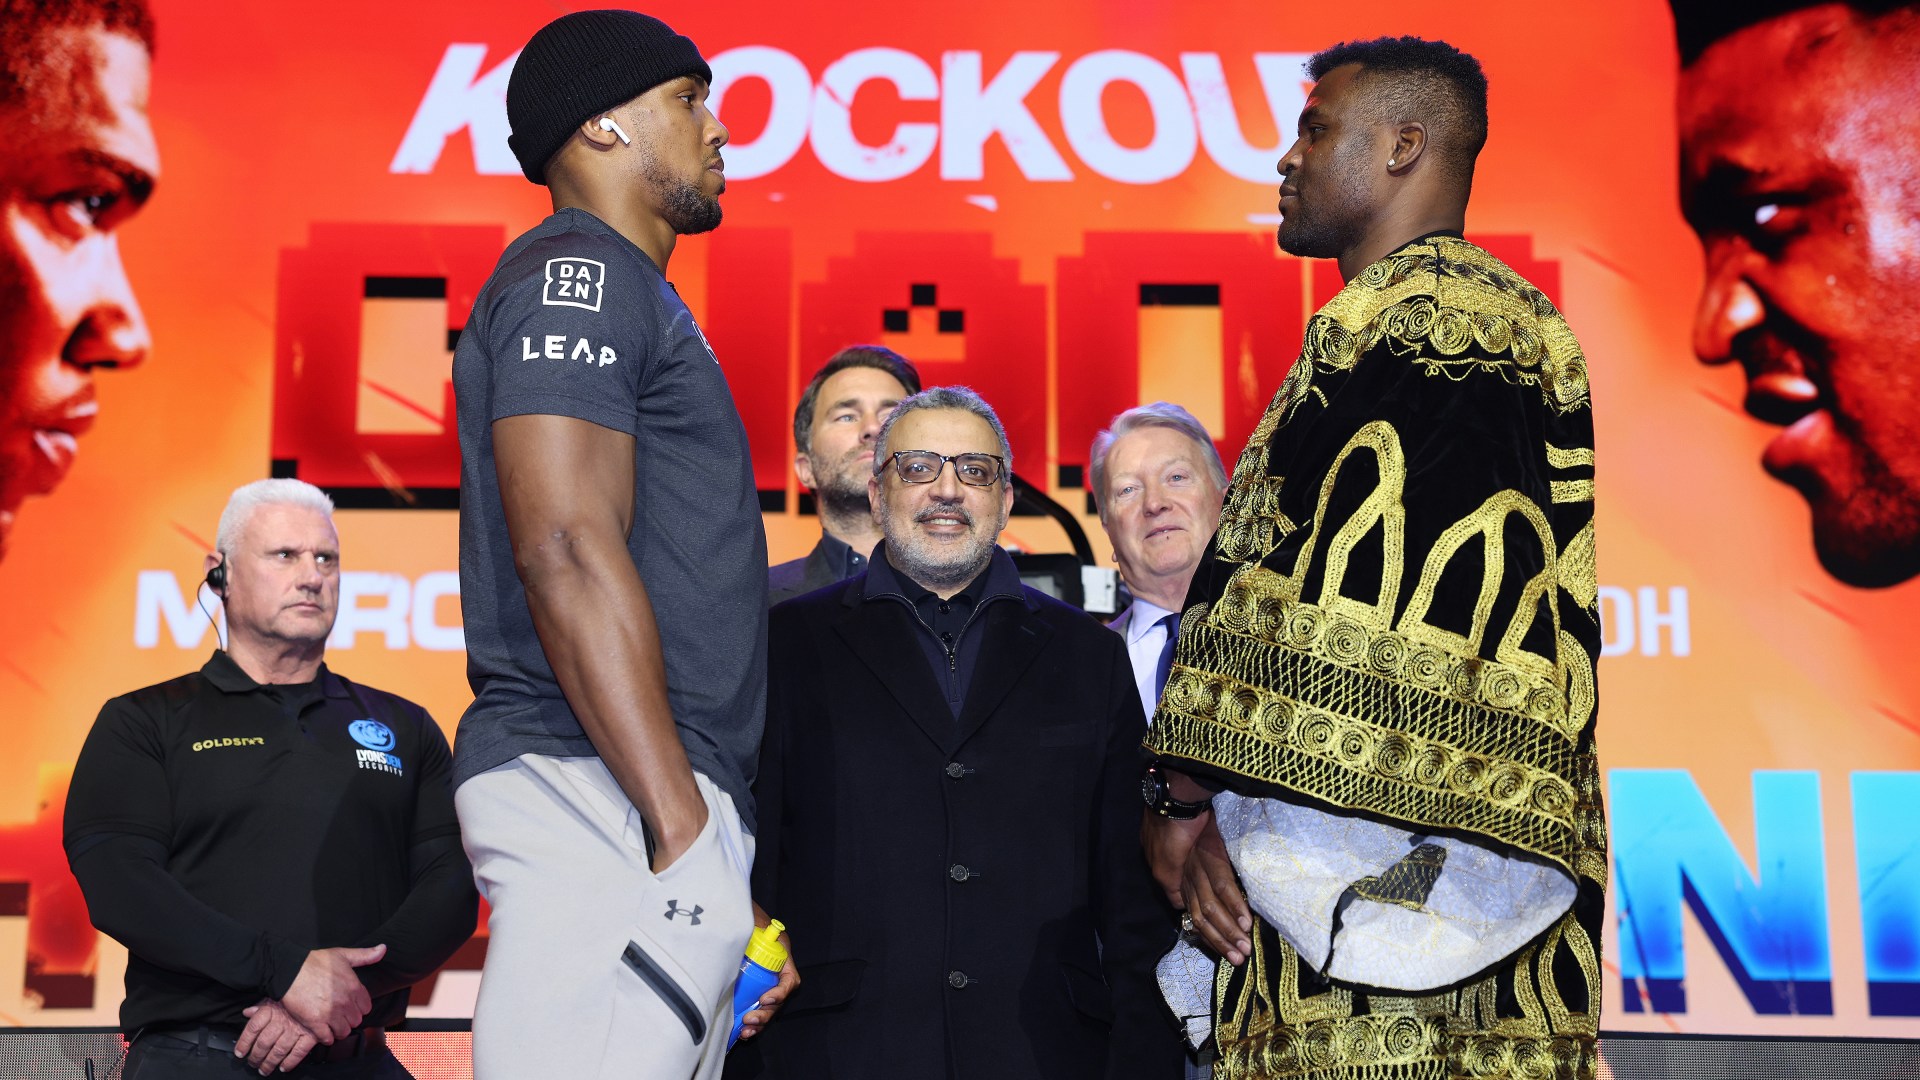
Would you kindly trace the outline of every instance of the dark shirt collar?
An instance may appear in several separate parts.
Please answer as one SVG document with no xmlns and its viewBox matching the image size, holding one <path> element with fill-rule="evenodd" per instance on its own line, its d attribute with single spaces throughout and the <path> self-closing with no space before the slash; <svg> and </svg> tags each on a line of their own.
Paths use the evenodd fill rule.
<svg viewBox="0 0 1920 1080">
<path fill-rule="evenodd" d="M 202 667 L 201 674 L 216 688 L 226 693 L 245 693 L 263 688 L 224 650 L 216 649 L 209 661 Z M 324 690 L 326 696 L 332 698 L 344 698 L 349 695 L 342 678 L 332 673 L 323 662 L 318 669 L 316 681 Z"/>
<path fill-rule="evenodd" d="M 824 559 L 839 580 L 844 580 L 860 572 L 869 560 L 865 554 L 856 551 L 848 544 L 823 529 L 820 541 L 816 548 L 816 556 Z"/>
<path fill-rule="evenodd" d="M 984 568 L 973 580 L 949 597 L 945 598 L 910 581 L 903 582 L 910 589 L 918 589 L 916 593 L 910 593 L 908 598 L 919 613 L 923 621 L 931 626 L 936 625 L 936 617 L 956 612 L 959 623 L 964 624 L 977 604 L 979 589 L 990 571 Z"/>
<path fill-rule="evenodd" d="M 887 554 L 886 542 L 882 541 L 875 549 L 869 563 L 863 587 L 857 598 L 864 601 L 891 595 L 913 604 L 916 597 L 928 591 L 893 567 Z M 1007 552 L 996 546 L 985 570 L 966 588 L 977 606 L 993 599 L 1008 598 L 1028 602 L 1016 568 Z M 850 589 L 849 601 L 856 598 Z"/>
</svg>

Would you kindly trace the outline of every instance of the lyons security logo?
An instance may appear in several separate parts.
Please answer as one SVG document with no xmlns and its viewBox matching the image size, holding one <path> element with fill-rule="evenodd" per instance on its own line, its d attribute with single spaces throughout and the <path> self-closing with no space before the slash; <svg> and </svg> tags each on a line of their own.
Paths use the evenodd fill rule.
<svg viewBox="0 0 1920 1080">
<path fill-rule="evenodd" d="M 603 262 L 577 257 L 561 257 L 547 260 L 542 304 L 549 306 L 572 306 L 596 312 L 601 310 L 606 270 Z"/>
<path fill-rule="evenodd" d="M 359 768 L 368 769 L 400 775 L 404 772 L 401 758 L 389 752 L 398 743 L 395 734 L 387 725 L 371 718 L 351 722 L 348 728 L 349 735 L 364 748 L 355 752 Z"/>
</svg>

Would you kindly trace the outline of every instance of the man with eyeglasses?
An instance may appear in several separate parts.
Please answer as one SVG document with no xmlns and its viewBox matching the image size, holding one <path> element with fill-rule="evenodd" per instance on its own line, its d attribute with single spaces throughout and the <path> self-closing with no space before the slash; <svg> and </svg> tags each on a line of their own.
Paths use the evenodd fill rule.
<svg viewBox="0 0 1920 1080">
<path fill-rule="evenodd" d="M 1173 914 L 1152 884 L 1138 841 L 1141 708 L 1123 641 L 1080 612 L 1024 586 L 997 540 L 1011 509 L 1011 452 L 996 413 L 972 390 L 945 386 L 906 398 L 879 431 L 869 492 L 883 539 L 862 575 L 774 607 L 770 617 L 768 721 L 754 793 L 761 815 L 753 880 L 755 900 L 794 930 L 795 962 L 807 977 L 763 1034 L 731 1055 L 728 1077 L 949 1077 L 1003 1080 L 1176 1075 L 1180 1059 L 1178 1035 L 1157 993 L 1151 968 L 1174 939 Z"/>
</svg>

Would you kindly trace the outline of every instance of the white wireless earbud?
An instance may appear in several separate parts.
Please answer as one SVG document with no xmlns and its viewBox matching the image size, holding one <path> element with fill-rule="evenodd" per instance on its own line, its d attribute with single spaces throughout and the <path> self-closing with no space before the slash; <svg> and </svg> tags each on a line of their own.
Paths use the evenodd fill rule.
<svg viewBox="0 0 1920 1080">
<path fill-rule="evenodd" d="M 604 130 L 614 133 L 624 145 L 632 145 L 629 137 L 612 117 L 601 117 L 599 126 Z"/>
</svg>

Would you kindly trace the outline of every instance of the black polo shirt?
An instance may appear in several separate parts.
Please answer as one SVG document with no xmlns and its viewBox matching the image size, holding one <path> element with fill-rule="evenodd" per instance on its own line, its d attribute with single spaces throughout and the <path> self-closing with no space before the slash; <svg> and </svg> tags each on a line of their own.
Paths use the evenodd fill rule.
<svg viewBox="0 0 1920 1080">
<path fill-rule="evenodd" d="M 96 926 L 129 946 L 122 1019 L 125 1030 L 179 1024 L 244 1023 L 241 1011 L 267 997 L 283 997 L 311 949 L 386 943 L 387 959 L 358 973 L 376 999 L 364 1025 L 384 1026 L 404 1016 L 407 985 L 435 969 L 472 932 L 476 902 L 453 808 L 446 737 L 423 709 L 399 697 L 354 684 L 323 667 L 311 684 L 257 685 L 226 653 L 217 651 L 201 671 L 112 699 L 103 707 L 77 760 L 64 817 L 65 847 Z"/>
</svg>

